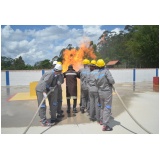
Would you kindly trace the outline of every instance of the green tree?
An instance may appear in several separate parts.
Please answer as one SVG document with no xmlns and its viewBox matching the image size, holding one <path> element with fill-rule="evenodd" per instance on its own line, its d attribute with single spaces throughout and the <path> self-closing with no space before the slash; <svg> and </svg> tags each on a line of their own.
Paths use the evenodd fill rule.
<svg viewBox="0 0 160 160">
<path fill-rule="evenodd" d="M 25 70 L 34 70 L 34 67 L 28 64 L 25 66 Z"/>
<path fill-rule="evenodd" d="M 20 57 L 15 59 L 14 61 L 14 65 L 15 69 L 20 70 L 26 69 L 25 68 L 25 63 L 21 56 Z"/>
<path fill-rule="evenodd" d="M 8 57 L 2 56 L 1 57 L 1 70 L 5 70 L 14 69 L 14 59 Z"/>
<path fill-rule="evenodd" d="M 132 31 L 129 35 L 130 36 L 126 44 L 128 51 L 135 57 L 136 65 L 138 65 L 140 67 L 159 67 L 159 26 L 157 25 L 143 25 L 139 26 L 133 26 Z"/>
<path fill-rule="evenodd" d="M 52 65 L 52 61 L 51 63 L 50 60 L 46 59 L 42 61 L 40 61 L 35 63 L 34 68 L 37 69 L 51 69 Z"/>
</svg>

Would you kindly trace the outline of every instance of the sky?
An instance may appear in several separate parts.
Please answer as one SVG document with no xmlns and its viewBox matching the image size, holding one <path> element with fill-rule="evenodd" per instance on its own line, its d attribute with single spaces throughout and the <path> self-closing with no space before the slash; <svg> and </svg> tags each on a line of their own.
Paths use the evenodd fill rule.
<svg viewBox="0 0 160 160">
<path fill-rule="evenodd" d="M 74 47 L 80 46 L 80 44 L 87 40 L 92 41 L 96 44 L 97 44 L 99 38 L 105 30 L 111 31 L 115 31 L 118 34 L 120 30 L 124 29 L 125 25 L 1 25 L 1 55 L 15 59 L 21 56 L 26 64 L 34 65 L 36 62 L 45 60 L 46 59 L 52 60 L 53 57 L 59 55 L 61 50 L 67 47 L 69 43 L 70 44 Z"/>
</svg>

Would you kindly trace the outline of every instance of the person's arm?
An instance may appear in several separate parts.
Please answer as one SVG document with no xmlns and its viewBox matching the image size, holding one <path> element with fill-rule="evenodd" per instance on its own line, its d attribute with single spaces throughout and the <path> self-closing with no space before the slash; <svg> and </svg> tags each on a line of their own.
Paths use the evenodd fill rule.
<svg viewBox="0 0 160 160">
<path fill-rule="evenodd" d="M 53 80 L 53 77 L 54 79 L 53 73 L 48 73 L 50 74 L 47 74 L 44 78 L 43 82 L 44 92 L 46 92 L 46 88 L 49 88 Z"/>
<path fill-rule="evenodd" d="M 115 82 L 115 81 L 112 76 L 112 75 L 109 70 L 107 70 L 106 74 L 107 80 L 108 78 L 109 83 L 113 85 Z"/>
<path fill-rule="evenodd" d="M 60 83 L 63 84 L 64 83 L 64 77 L 63 74 L 58 75 L 58 78 L 57 81 L 60 84 Z M 58 81 L 59 81 L 59 82 Z"/>
</svg>

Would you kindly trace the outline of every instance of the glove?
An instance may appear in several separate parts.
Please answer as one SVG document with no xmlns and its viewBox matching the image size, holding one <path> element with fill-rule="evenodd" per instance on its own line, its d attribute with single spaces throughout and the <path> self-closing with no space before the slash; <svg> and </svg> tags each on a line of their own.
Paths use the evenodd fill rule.
<svg viewBox="0 0 160 160">
<path fill-rule="evenodd" d="M 47 96 L 47 95 L 44 91 L 43 93 L 43 96 L 46 100 Z"/>
<path fill-rule="evenodd" d="M 60 81 L 58 81 L 57 84 L 60 85 L 61 85 Z"/>
</svg>

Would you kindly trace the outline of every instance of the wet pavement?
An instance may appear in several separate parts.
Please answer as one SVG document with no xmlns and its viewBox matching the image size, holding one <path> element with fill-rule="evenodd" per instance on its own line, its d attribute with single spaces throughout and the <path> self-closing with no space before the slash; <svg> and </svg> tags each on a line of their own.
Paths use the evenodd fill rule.
<svg viewBox="0 0 160 160">
<path fill-rule="evenodd" d="M 103 132 L 100 125 L 96 122 L 89 121 L 88 113 L 81 114 L 79 106 L 79 100 L 78 98 L 78 103 L 77 107 L 78 111 L 75 116 L 72 112 L 69 116 L 66 112 L 65 84 L 63 87 L 63 109 L 65 115 L 59 123 L 52 127 L 45 128 L 40 125 L 38 114 L 36 117 L 28 131 L 31 135 L 32 133 L 55 134 L 78 134 L 82 133 L 87 134 L 103 134 L 107 133 L 112 134 L 136 134 L 134 133 L 142 134 L 146 132 L 138 126 L 128 114 L 125 110 L 121 102 L 116 94 L 114 92 L 113 95 L 112 116 L 110 122 L 110 126 L 113 127 L 113 131 L 109 132 Z M 149 130 L 152 132 L 150 133 L 159 134 L 159 86 L 153 87 L 152 82 L 141 82 L 139 83 L 127 83 L 115 84 L 116 90 L 124 102 L 127 107 L 137 120 Z M 1 133 L 6 134 L 10 134 L 23 133 L 25 129 L 28 125 L 33 117 L 37 109 L 37 100 L 23 100 L 9 101 L 9 99 L 19 92 L 29 92 L 29 86 L 15 86 L 13 87 L 1 87 Z M 47 106 L 47 118 L 51 117 L 50 116 Z M 71 99 L 71 105 L 73 102 Z M 79 97 L 79 92 L 77 96 Z"/>
</svg>

